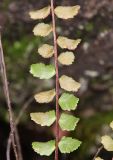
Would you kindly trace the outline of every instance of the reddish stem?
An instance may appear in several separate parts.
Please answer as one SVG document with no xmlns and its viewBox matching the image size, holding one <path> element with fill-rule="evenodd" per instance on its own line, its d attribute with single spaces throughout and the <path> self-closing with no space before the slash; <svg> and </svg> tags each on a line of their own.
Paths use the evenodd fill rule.
<svg viewBox="0 0 113 160">
<path fill-rule="evenodd" d="M 56 143 L 55 156 L 55 160 L 58 160 L 58 149 L 59 135 L 59 122 L 58 124 L 59 118 L 59 106 L 58 102 L 59 98 L 59 78 L 58 63 L 58 55 L 57 42 L 56 27 L 55 17 L 54 8 L 54 0 L 51 0 L 51 5 L 52 19 L 53 30 L 54 44 L 54 53 L 55 61 L 56 75 Z"/>
</svg>

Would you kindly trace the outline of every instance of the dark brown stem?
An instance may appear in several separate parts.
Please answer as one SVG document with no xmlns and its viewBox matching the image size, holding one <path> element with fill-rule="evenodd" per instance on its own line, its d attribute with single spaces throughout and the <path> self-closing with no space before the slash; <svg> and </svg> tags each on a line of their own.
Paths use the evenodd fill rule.
<svg viewBox="0 0 113 160">
<path fill-rule="evenodd" d="M 4 86 L 4 90 L 7 104 L 8 108 L 9 116 L 10 123 L 11 133 L 11 138 L 14 151 L 16 160 L 20 160 L 18 158 L 18 154 L 16 146 L 15 137 L 15 131 L 14 133 L 15 129 L 14 131 L 15 127 L 14 121 L 13 119 L 13 115 L 11 103 L 9 94 L 8 83 L 7 77 L 5 64 L 4 59 L 2 44 L 1 39 L 1 33 L 0 36 L 0 64 L 2 76 Z"/>
<path fill-rule="evenodd" d="M 53 30 L 54 42 L 54 53 L 55 61 L 56 75 L 56 143 L 55 156 L 55 160 L 58 160 L 58 149 L 59 135 L 59 122 L 58 124 L 59 118 L 59 106 L 58 102 L 59 98 L 59 78 L 58 63 L 58 54 L 57 43 L 56 28 L 55 16 L 54 9 L 54 0 L 51 0 L 51 5 L 52 19 Z"/>
</svg>

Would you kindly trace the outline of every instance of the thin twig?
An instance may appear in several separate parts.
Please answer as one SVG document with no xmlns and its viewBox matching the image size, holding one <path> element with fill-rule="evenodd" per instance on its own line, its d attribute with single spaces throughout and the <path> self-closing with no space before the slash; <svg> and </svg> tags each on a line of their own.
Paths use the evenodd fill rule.
<svg viewBox="0 0 113 160">
<path fill-rule="evenodd" d="M 8 82 L 7 77 L 5 63 L 4 58 L 2 45 L 1 38 L 1 33 L 0 35 L 0 64 L 2 76 L 2 78 L 4 86 L 4 90 L 5 94 L 4 92 L 5 95 L 8 108 L 9 116 L 10 124 L 11 134 L 11 138 L 14 152 L 16 160 L 20 160 L 18 158 L 17 145 L 16 147 L 15 136 L 15 129 L 14 131 L 15 127 L 15 123 L 14 122 L 12 108 L 10 98 L 8 86 Z"/>
<path fill-rule="evenodd" d="M 6 155 L 6 159 L 9 160 L 10 160 L 10 154 L 11 142 L 11 133 L 8 139 L 7 144 Z"/>
<path fill-rule="evenodd" d="M 59 135 L 59 122 L 58 124 L 59 118 L 59 106 L 58 102 L 59 96 L 59 77 L 58 62 L 58 54 L 57 43 L 56 28 L 55 16 L 54 9 L 54 0 L 51 0 L 51 5 L 52 19 L 53 30 L 54 42 L 54 53 L 55 61 L 56 75 L 56 143 L 55 156 L 55 160 L 58 160 L 58 149 Z"/>
<path fill-rule="evenodd" d="M 17 145 L 18 153 L 19 160 L 23 160 L 22 152 L 20 142 L 19 136 L 17 128 L 15 128 L 15 140 Z M 11 146 L 11 133 L 10 131 L 9 137 L 7 143 L 6 155 L 6 159 L 9 160 L 10 160 L 10 156 Z"/>
<path fill-rule="evenodd" d="M 26 101 L 19 113 L 18 117 L 16 119 L 16 123 L 15 121 L 16 125 L 18 125 L 20 120 L 22 116 L 25 112 L 25 111 L 29 105 L 33 100 L 33 97 L 32 97 L 27 101 Z M 11 134 L 10 132 L 7 144 L 6 156 L 8 160 L 10 160 L 10 156 L 11 144 Z M 23 158 L 21 152 L 22 154 L 21 149 L 22 148 L 18 148 L 18 150 L 21 150 L 17 152 L 19 152 L 19 159 L 22 160 Z M 17 138 L 18 138 L 18 137 L 17 136 Z"/>
<path fill-rule="evenodd" d="M 18 152 L 19 160 L 23 160 L 22 151 L 20 141 L 20 139 L 17 127 L 15 127 L 15 138 L 17 146 Z"/>
<path fill-rule="evenodd" d="M 22 108 L 19 113 L 18 117 L 16 119 L 16 125 L 18 125 L 20 120 L 22 116 L 23 115 L 30 104 L 34 99 L 33 97 L 32 97 L 28 99 L 24 104 Z"/>
<path fill-rule="evenodd" d="M 15 127 L 15 139 L 17 147 L 18 154 L 18 158 L 19 160 L 23 160 L 22 152 L 21 148 L 19 135 L 18 132 L 17 127 Z M 10 160 L 10 156 L 11 144 L 11 132 L 10 132 L 7 143 L 6 155 L 6 159 L 9 160 Z"/>
<path fill-rule="evenodd" d="M 103 148 L 103 146 L 100 146 L 97 151 L 93 159 L 94 160 L 95 160 L 95 159 L 99 154 Z"/>
</svg>

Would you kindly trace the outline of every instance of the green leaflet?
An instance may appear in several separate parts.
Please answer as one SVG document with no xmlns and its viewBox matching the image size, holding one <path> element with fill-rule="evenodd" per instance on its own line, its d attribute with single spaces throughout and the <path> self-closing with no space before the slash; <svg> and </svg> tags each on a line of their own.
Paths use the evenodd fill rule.
<svg viewBox="0 0 113 160">
<path fill-rule="evenodd" d="M 44 44 L 38 49 L 38 53 L 44 58 L 49 58 L 53 56 L 54 52 L 54 47 L 52 45 L 46 44 Z"/>
<path fill-rule="evenodd" d="M 64 110 L 68 110 L 66 111 L 75 110 L 79 101 L 79 98 L 75 97 L 73 94 L 63 93 L 59 99 L 59 104 L 63 111 Z"/>
<path fill-rule="evenodd" d="M 59 148 L 61 153 L 70 153 L 78 149 L 78 148 L 81 144 L 81 141 L 77 140 L 78 139 L 73 139 L 70 137 L 63 137 L 59 143 Z"/>
<path fill-rule="evenodd" d="M 60 87 L 65 90 L 71 92 L 76 92 L 80 89 L 81 85 L 81 84 L 77 82 L 72 78 L 66 75 L 62 75 L 59 79 Z"/>
<path fill-rule="evenodd" d="M 63 65 L 71 65 L 74 61 L 75 57 L 73 52 L 72 52 L 66 51 L 68 52 L 64 52 L 59 55 L 58 59 L 59 63 L 61 63 Z"/>
<path fill-rule="evenodd" d="M 35 97 L 36 102 L 41 103 L 49 103 L 53 100 L 55 95 L 56 95 L 55 89 L 53 89 L 51 90 L 42 92 L 35 94 L 34 99 Z"/>
<path fill-rule="evenodd" d="M 66 38 L 68 37 L 59 36 L 57 40 L 57 43 L 62 49 L 75 50 L 81 41 L 81 39 L 75 39 L 77 40 Z"/>
<path fill-rule="evenodd" d="M 79 120 L 79 118 L 77 118 L 71 115 L 63 113 L 63 115 L 62 113 L 59 121 L 59 124 L 62 130 L 70 131 L 75 129 L 76 126 Z"/>
<path fill-rule="evenodd" d="M 74 6 L 59 6 L 55 8 L 55 13 L 57 17 L 63 19 L 68 19 L 73 18 L 75 18 L 73 17 L 77 15 L 80 8 L 80 6 L 78 5 Z"/>
<path fill-rule="evenodd" d="M 110 124 L 111 129 L 113 130 L 113 120 Z"/>
<path fill-rule="evenodd" d="M 43 23 L 40 23 L 38 24 L 34 27 L 33 32 L 35 36 L 40 36 L 44 37 L 49 35 L 51 33 L 52 29 L 52 25 L 47 24 Z"/>
<path fill-rule="evenodd" d="M 32 120 L 36 123 L 42 126 L 51 126 L 54 122 L 56 120 L 55 111 L 53 111 L 55 110 L 51 111 L 43 113 L 44 112 L 32 113 L 30 115 Z"/>
<path fill-rule="evenodd" d="M 50 140 L 52 141 L 44 142 L 34 142 L 32 143 L 32 147 L 36 153 L 37 153 L 43 156 L 43 155 L 48 156 L 49 156 L 54 152 L 55 148 L 55 140 Z"/>
<path fill-rule="evenodd" d="M 113 151 L 113 140 L 110 136 L 106 135 L 101 137 L 101 142 L 106 150 L 109 151 Z"/>
<path fill-rule="evenodd" d="M 43 8 L 42 8 L 38 10 L 32 11 L 29 12 L 30 17 L 32 17 L 30 18 L 34 20 L 41 19 L 45 19 L 50 13 L 50 6 L 48 6 Z"/>
<path fill-rule="evenodd" d="M 55 74 L 55 67 L 54 66 L 50 64 L 51 65 L 46 65 L 42 63 L 38 63 L 36 64 L 32 64 L 30 69 L 30 73 L 35 77 L 37 77 L 41 79 L 48 79 L 52 78 Z"/>
<path fill-rule="evenodd" d="M 95 160 L 105 160 L 99 157 L 96 157 Z"/>
</svg>

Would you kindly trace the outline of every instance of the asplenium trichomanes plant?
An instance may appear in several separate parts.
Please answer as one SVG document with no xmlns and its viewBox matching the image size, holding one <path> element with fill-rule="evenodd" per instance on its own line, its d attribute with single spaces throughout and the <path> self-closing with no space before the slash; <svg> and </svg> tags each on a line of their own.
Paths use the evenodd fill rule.
<svg viewBox="0 0 113 160">
<path fill-rule="evenodd" d="M 65 112 L 60 115 L 60 108 L 64 111 L 71 111 L 76 109 L 79 99 L 72 94 L 73 93 L 67 93 L 70 92 L 77 92 L 80 87 L 80 83 L 77 82 L 72 78 L 66 75 L 61 75 L 63 76 L 59 77 L 59 70 L 58 63 L 62 64 L 63 65 L 71 65 L 74 61 L 75 57 L 73 52 L 77 47 L 81 40 L 79 39 L 75 40 L 62 36 L 57 36 L 56 30 L 56 26 L 55 15 L 57 18 L 64 19 L 69 19 L 73 18 L 77 15 L 80 8 L 81 7 L 77 5 L 75 6 L 60 6 L 54 7 L 54 0 L 50 0 L 51 5 L 43 8 L 39 10 L 32 11 L 29 13 L 31 18 L 34 20 L 43 19 L 45 19 L 48 15 L 52 14 L 52 24 L 39 23 L 34 27 L 33 32 L 35 36 L 40 36 L 44 37 L 49 35 L 52 31 L 53 33 L 53 39 L 54 45 L 47 44 L 43 44 L 38 50 L 38 53 L 44 58 L 50 58 L 54 55 L 54 65 L 51 64 L 47 65 L 43 63 L 40 63 L 32 64 L 30 69 L 30 73 L 35 77 L 37 77 L 41 79 L 49 79 L 56 75 L 56 89 L 52 89 L 48 91 L 41 92 L 37 94 L 34 96 L 35 100 L 39 103 L 49 103 L 54 99 L 52 98 L 56 97 L 56 111 L 52 110 L 49 111 L 45 113 L 31 113 L 30 115 L 32 120 L 38 124 L 42 126 L 51 126 L 56 120 L 56 140 L 51 140 L 47 142 L 33 142 L 31 147 L 35 150 L 34 151 L 41 155 L 49 156 L 50 155 L 55 151 L 55 160 L 58 160 L 58 149 L 59 149 L 61 153 L 68 153 L 72 152 L 77 149 L 80 145 L 82 143 L 78 140 L 70 137 L 65 137 L 65 136 L 60 139 L 59 138 L 59 131 L 60 127 L 63 130 L 70 131 L 74 130 L 79 120 L 79 118 L 75 117 L 72 115 L 65 113 Z M 67 49 L 67 51 L 63 52 L 58 55 L 58 46 L 62 49 Z M 59 97 L 59 92 L 61 86 L 61 89 L 65 90 L 66 92 L 64 93 Z"/>
</svg>

